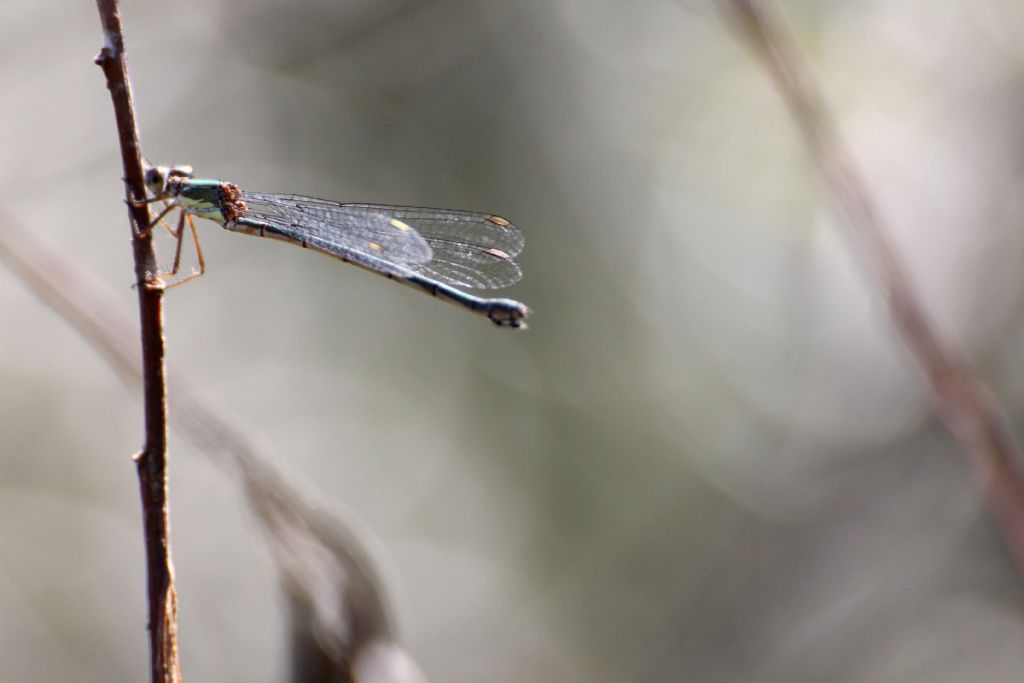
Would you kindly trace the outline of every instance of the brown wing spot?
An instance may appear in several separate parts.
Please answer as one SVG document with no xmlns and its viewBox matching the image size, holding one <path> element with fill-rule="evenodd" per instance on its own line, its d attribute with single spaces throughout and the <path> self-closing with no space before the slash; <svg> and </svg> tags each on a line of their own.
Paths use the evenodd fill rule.
<svg viewBox="0 0 1024 683">
<path fill-rule="evenodd" d="M 369 242 L 368 245 L 371 250 L 379 252 L 383 249 L 382 248 L 380 244 L 373 242 Z"/>
<path fill-rule="evenodd" d="M 491 255 L 501 260 L 507 260 L 511 258 L 511 257 L 508 253 L 498 249 L 494 248 L 489 248 L 484 250 L 484 252 Z"/>
<path fill-rule="evenodd" d="M 494 215 L 490 215 L 487 220 L 499 226 L 504 227 L 508 227 L 512 224 L 508 220 L 500 216 Z"/>
<path fill-rule="evenodd" d="M 408 232 L 412 230 L 412 229 L 409 225 L 398 219 L 394 218 L 390 220 L 390 224 L 394 227 L 398 229 L 403 232 Z"/>
<path fill-rule="evenodd" d="M 247 205 L 241 199 L 241 193 L 240 188 L 236 185 L 228 183 L 221 183 L 220 188 L 219 196 L 220 201 L 221 211 L 226 222 L 230 223 L 245 215 L 248 209 Z"/>
</svg>

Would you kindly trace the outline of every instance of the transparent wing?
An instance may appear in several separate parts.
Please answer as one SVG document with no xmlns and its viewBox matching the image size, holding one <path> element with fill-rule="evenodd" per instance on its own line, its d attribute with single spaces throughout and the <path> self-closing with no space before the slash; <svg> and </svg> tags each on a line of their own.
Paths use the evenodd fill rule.
<svg viewBox="0 0 1024 683">
<path fill-rule="evenodd" d="M 241 191 L 241 199 L 247 205 L 243 218 L 267 223 L 275 227 L 281 236 L 340 257 L 358 261 L 363 265 L 385 262 L 402 265 L 428 262 L 433 257 L 433 251 L 425 239 L 393 213 L 337 203 L 311 197 Z M 370 263 L 355 256 L 367 256 Z"/>
<path fill-rule="evenodd" d="M 408 268 L 426 276 L 451 285 L 482 289 L 495 289 L 511 285 L 521 280 L 522 272 L 513 259 L 524 247 L 524 238 L 520 230 L 506 220 L 498 216 L 466 211 L 370 204 L 344 204 L 339 207 L 391 216 L 412 227 L 422 236 L 433 252 L 432 260 L 408 263 Z"/>
<path fill-rule="evenodd" d="M 280 236 L 375 269 L 399 275 L 412 271 L 451 285 L 483 289 L 506 287 L 520 280 L 523 274 L 513 259 L 524 247 L 524 236 L 513 224 L 498 216 L 466 211 L 370 204 L 345 204 L 306 196 L 242 191 L 241 196 L 247 207 L 243 217 L 273 225 Z"/>
</svg>

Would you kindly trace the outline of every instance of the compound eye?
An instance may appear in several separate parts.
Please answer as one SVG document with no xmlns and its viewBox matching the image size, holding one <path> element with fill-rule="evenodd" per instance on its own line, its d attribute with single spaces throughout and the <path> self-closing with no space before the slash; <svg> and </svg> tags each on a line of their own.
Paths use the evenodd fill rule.
<svg viewBox="0 0 1024 683">
<path fill-rule="evenodd" d="M 163 175 L 158 167 L 151 167 L 145 170 L 144 182 L 148 186 L 163 185 L 164 179 Z"/>
</svg>

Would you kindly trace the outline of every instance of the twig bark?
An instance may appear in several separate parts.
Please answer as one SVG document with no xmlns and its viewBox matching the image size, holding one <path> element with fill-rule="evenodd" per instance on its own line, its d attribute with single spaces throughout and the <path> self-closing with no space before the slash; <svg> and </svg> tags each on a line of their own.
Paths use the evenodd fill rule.
<svg viewBox="0 0 1024 683">
<path fill-rule="evenodd" d="M 922 306 L 904 266 L 889 239 L 889 231 L 865 183 L 844 146 L 810 70 L 772 16 L 754 0 L 726 0 L 740 29 L 760 58 L 789 109 L 832 196 L 850 231 L 863 245 L 889 305 L 891 316 L 905 344 L 927 377 L 940 418 L 961 447 L 975 473 L 1019 576 L 1024 577 L 1024 479 L 1020 469 L 1021 455 L 995 398 L 952 348 L 940 338 Z"/>
<path fill-rule="evenodd" d="M 129 205 L 133 221 L 132 242 L 139 306 L 144 390 L 145 440 L 142 450 L 136 457 L 142 504 L 147 561 L 151 678 L 154 683 L 176 683 L 181 680 L 178 660 L 176 619 L 177 605 L 170 548 L 167 485 L 167 418 L 162 307 L 163 290 L 149 284 L 151 274 L 157 272 L 155 254 L 149 231 L 140 232 L 133 226 L 146 226 L 150 223 L 147 205 Z M 145 200 L 144 174 L 126 61 L 119 9 L 116 0 L 97 0 L 104 36 L 104 45 L 95 61 L 103 70 L 112 99 L 120 144 L 125 183 L 132 201 Z"/>
</svg>

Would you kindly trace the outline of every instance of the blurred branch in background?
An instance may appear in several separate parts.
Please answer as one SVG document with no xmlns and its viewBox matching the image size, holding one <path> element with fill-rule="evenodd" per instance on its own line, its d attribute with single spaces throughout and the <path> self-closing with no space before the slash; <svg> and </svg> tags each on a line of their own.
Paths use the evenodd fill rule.
<svg viewBox="0 0 1024 683">
<path fill-rule="evenodd" d="M 764 64 L 789 109 L 838 208 L 855 238 L 863 245 L 889 305 L 890 312 L 902 338 L 927 377 L 941 420 L 960 444 L 978 480 L 1020 577 L 1024 578 L 1024 479 L 1020 470 L 1020 452 L 1011 435 L 997 401 L 954 350 L 939 337 L 923 307 L 903 265 L 889 239 L 890 233 L 867 187 L 843 143 L 812 74 L 770 10 L 761 8 L 756 0 L 727 0 L 726 6 L 741 33 Z"/>
<path fill-rule="evenodd" d="M 291 613 L 291 679 L 297 683 L 337 683 L 357 680 L 367 683 L 416 683 L 425 679 L 397 643 L 384 596 L 370 560 L 355 535 L 336 519 L 310 506 L 269 467 L 230 421 L 199 401 L 180 378 L 169 372 L 171 424 L 233 479 L 241 483 L 245 497 L 271 548 Z M 113 297 L 105 293 L 71 261 L 14 226 L 13 220 L 0 208 L 0 259 L 39 297 L 78 331 L 133 391 L 142 387 L 142 376 L 130 321 L 112 303 Z"/>
<path fill-rule="evenodd" d="M 141 347 L 142 388 L 144 403 L 144 444 L 136 459 L 143 513 L 148 592 L 151 680 L 175 683 L 181 680 L 177 641 L 177 601 L 171 555 L 167 471 L 167 415 L 164 336 L 163 329 L 163 284 L 153 281 L 156 259 L 150 231 L 142 228 L 150 225 L 139 139 L 126 60 L 119 7 L 116 0 L 98 0 L 97 5 L 103 29 L 104 44 L 95 61 L 103 70 L 114 109 L 126 188 L 131 200 L 129 207 L 136 286 L 139 304 Z"/>
</svg>

